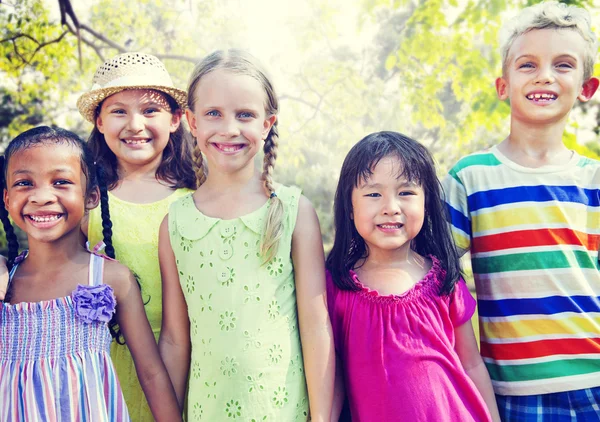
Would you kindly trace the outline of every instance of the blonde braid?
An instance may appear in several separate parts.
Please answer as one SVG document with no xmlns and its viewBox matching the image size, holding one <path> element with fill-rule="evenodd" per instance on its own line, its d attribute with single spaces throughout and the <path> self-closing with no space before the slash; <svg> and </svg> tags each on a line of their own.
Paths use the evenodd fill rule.
<svg viewBox="0 0 600 422">
<path fill-rule="evenodd" d="M 203 184 L 206 180 L 206 173 L 204 169 L 204 161 L 202 153 L 200 148 L 198 145 L 197 139 L 194 144 L 194 148 L 193 155 L 195 167 L 195 172 L 197 184 L 198 187 Z"/>
<path fill-rule="evenodd" d="M 265 188 L 270 198 L 270 205 L 260 246 L 260 253 L 263 258 L 263 264 L 267 263 L 276 255 L 280 240 L 283 234 L 283 204 L 280 198 L 277 197 L 273 184 L 272 175 L 277 156 L 278 142 L 279 139 L 277 125 L 276 121 L 265 140 L 264 149 L 264 157 L 262 178 L 264 181 Z"/>
</svg>

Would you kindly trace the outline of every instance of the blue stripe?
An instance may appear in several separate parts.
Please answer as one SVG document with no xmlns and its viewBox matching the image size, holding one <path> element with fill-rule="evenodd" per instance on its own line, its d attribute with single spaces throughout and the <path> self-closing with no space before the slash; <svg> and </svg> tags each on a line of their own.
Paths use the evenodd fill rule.
<svg viewBox="0 0 600 422">
<path fill-rule="evenodd" d="M 480 317 L 501 317 L 517 315 L 550 315 L 568 312 L 579 313 L 600 312 L 600 297 L 580 296 L 552 296 L 541 298 L 519 299 L 489 300 L 478 299 L 478 307 Z"/>
<path fill-rule="evenodd" d="M 42 364 L 38 361 L 33 363 L 32 379 L 33 385 L 37 400 L 35 400 L 40 417 L 41 415 L 41 420 L 45 421 L 49 419 L 45 412 L 46 402 L 48 399 L 44 393 L 43 383 L 42 383 L 40 374 L 44 374 L 39 368 Z M 49 405 L 54 408 L 55 404 L 53 403 Z"/>
<path fill-rule="evenodd" d="M 575 186 L 548 186 L 541 185 L 537 186 L 521 186 L 487 190 L 474 193 L 468 196 L 468 205 L 471 212 L 506 204 L 510 204 L 522 202 L 547 202 L 551 201 L 577 203 L 583 204 L 587 206 L 597 207 L 600 206 L 600 194 L 598 189 L 586 189 Z"/>
<path fill-rule="evenodd" d="M 448 203 L 446 203 L 451 222 L 452 225 L 465 233 L 470 237 L 471 235 L 471 224 L 470 219 L 454 208 Z"/>
</svg>

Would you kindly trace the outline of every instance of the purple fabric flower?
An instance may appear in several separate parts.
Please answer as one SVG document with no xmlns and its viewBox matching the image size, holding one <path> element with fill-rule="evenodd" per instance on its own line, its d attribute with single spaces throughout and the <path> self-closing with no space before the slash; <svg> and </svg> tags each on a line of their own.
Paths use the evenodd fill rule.
<svg viewBox="0 0 600 422">
<path fill-rule="evenodd" d="M 114 314 L 116 306 L 116 300 L 112 288 L 105 284 L 97 286 L 78 285 L 76 289 L 71 295 L 74 303 L 76 315 L 85 323 L 91 323 L 95 321 L 102 322 L 109 322 Z"/>
</svg>

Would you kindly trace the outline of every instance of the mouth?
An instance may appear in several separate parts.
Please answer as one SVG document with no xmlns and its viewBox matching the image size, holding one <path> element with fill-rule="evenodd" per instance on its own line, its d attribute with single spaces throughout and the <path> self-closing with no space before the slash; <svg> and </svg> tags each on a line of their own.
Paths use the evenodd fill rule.
<svg viewBox="0 0 600 422">
<path fill-rule="evenodd" d="M 246 146 L 243 144 L 230 144 L 215 143 L 211 144 L 213 145 L 218 149 L 223 152 L 230 153 L 236 152 L 244 148 Z"/>
<path fill-rule="evenodd" d="M 533 93 L 526 95 L 526 98 L 531 101 L 533 101 L 537 103 L 547 103 L 553 101 L 557 99 L 558 95 L 557 95 L 553 93 Z"/>
<path fill-rule="evenodd" d="M 141 139 L 121 139 L 121 142 L 123 142 L 128 145 L 139 145 L 144 144 L 150 142 L 150 139 L 148 138 L 145 138 Z"/>
<path fill-rule="evenodd" d="M 382 224 L 378 224 L 377 227 L 378 227 L 385 230 L 392 230 L 399 229 L 403 227 L 403 224 L 401 223 L 386 223 Z"/>
<path fill-rule="evenodd" d="M 59 213 L 55 214 L 45 214 L 41 215 L 27 214 L 24 216 L 29 220 L 37 224 L 44 224 L 53 223 L 61 219 L 64 215 L 65 214 Z"/>
</svg>

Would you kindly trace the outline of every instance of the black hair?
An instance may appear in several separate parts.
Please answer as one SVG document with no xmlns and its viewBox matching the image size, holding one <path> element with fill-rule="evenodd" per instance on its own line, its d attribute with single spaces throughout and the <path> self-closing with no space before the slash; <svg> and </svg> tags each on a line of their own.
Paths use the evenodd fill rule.
<svg viewBox="0 0 600 422">
<path fill-rule="evenodd" d="M 196 189 L 196 176 L 194 170 L 194 163 L 192 155 L 193 147 L 191 136 L 181 123 L 176 131 L 170 134 L 169 141 L 163 151 L 162 160 L 156 172 L 156 179 L 169 183 L 173 189 L 182 188 Z M 88 139 L 88 144 L 99 167 L 102 167 L 105 173 L 106 183 L 109 190 L 115 189 L 119 181 L 117 158 L 107 145 L 104 135 L 100 132 L 95 124 L 93 129 Z M 176 101 L 170 96 L 163 92 L 172 113 L 180 108 Z M 96 108 L 95 115 L 96 119 L 101 111 L 102 102 Z"/>
<path fill-rule="evenodd" d="M 94 161 L 92 154 L 86 143 L 74 133 L 67 130 L 56 127 L 41 126 L 25 131 L 13 139 L 8 145 L 2 157 L 0 157 L 0 186 L 2 190 L 6 189 L 6 174 L 11 157 L 15 154 L 29 148 L 42 145 L 65 144 L 75 147 L 80 151 L 81 168 L 86 178 L 86 196 L 95 188 L 98 187 L 100 191 L 103 232 L 106 255 L 115 259 L 114 248 L 112 244 L 112 234 L 110 216 L 108 208 L 108 197 L 106 193 L 107 189 L 102 170 Z M 15 264 L 15 259 L 19 252 L 19 245 L 6 208 L 1 205 L 0 210 L 0 219 L 3 223 L 8 245 L 8 260 L 7 265 L 9 272 Z M 111 334 L 117 341 L 122 334 L 117 326 L 115 317 L 108 323 Z M 10 288 L 4 299 L 7 303 L 10 299 Z"/>
<path fill-rule="evenodd" d="M 361 182 L 367 180 L 372 174 L 374 168 L 383 158 L 391 156 L 397 158 L 402 164 L 402 172 L 398 176 L 416 183 L 423 188 L 425 196 L 425 217 L 423 226 L 418 234 L 411 242 L 411 248 L 417 253 L 423 256 L 434 255 L 439 261 L 446 274 L 439 292 L 443 295 L 450 294 L 461 275 L 459 255 L 453 240 L 447 216 L 447 209 L 442 196 L 442 188 L 436 173 L 433 158 L 425 147 L 411 138 L 396 132 L 385 131 L 368 135 L 351 148 L 343 163 L 335 196 L 334 207 L 335 238 L 333 247 L 326 260 L 326 265 L 337 287 L 344 290 L 356 290 L 360 289 L 352 279 L 348 271 L 355 269 L 358 261 L 366 259 L 369 253 L 366 243 L 356 230 L 352 217 L 352 192 Z"/>
</svg>

